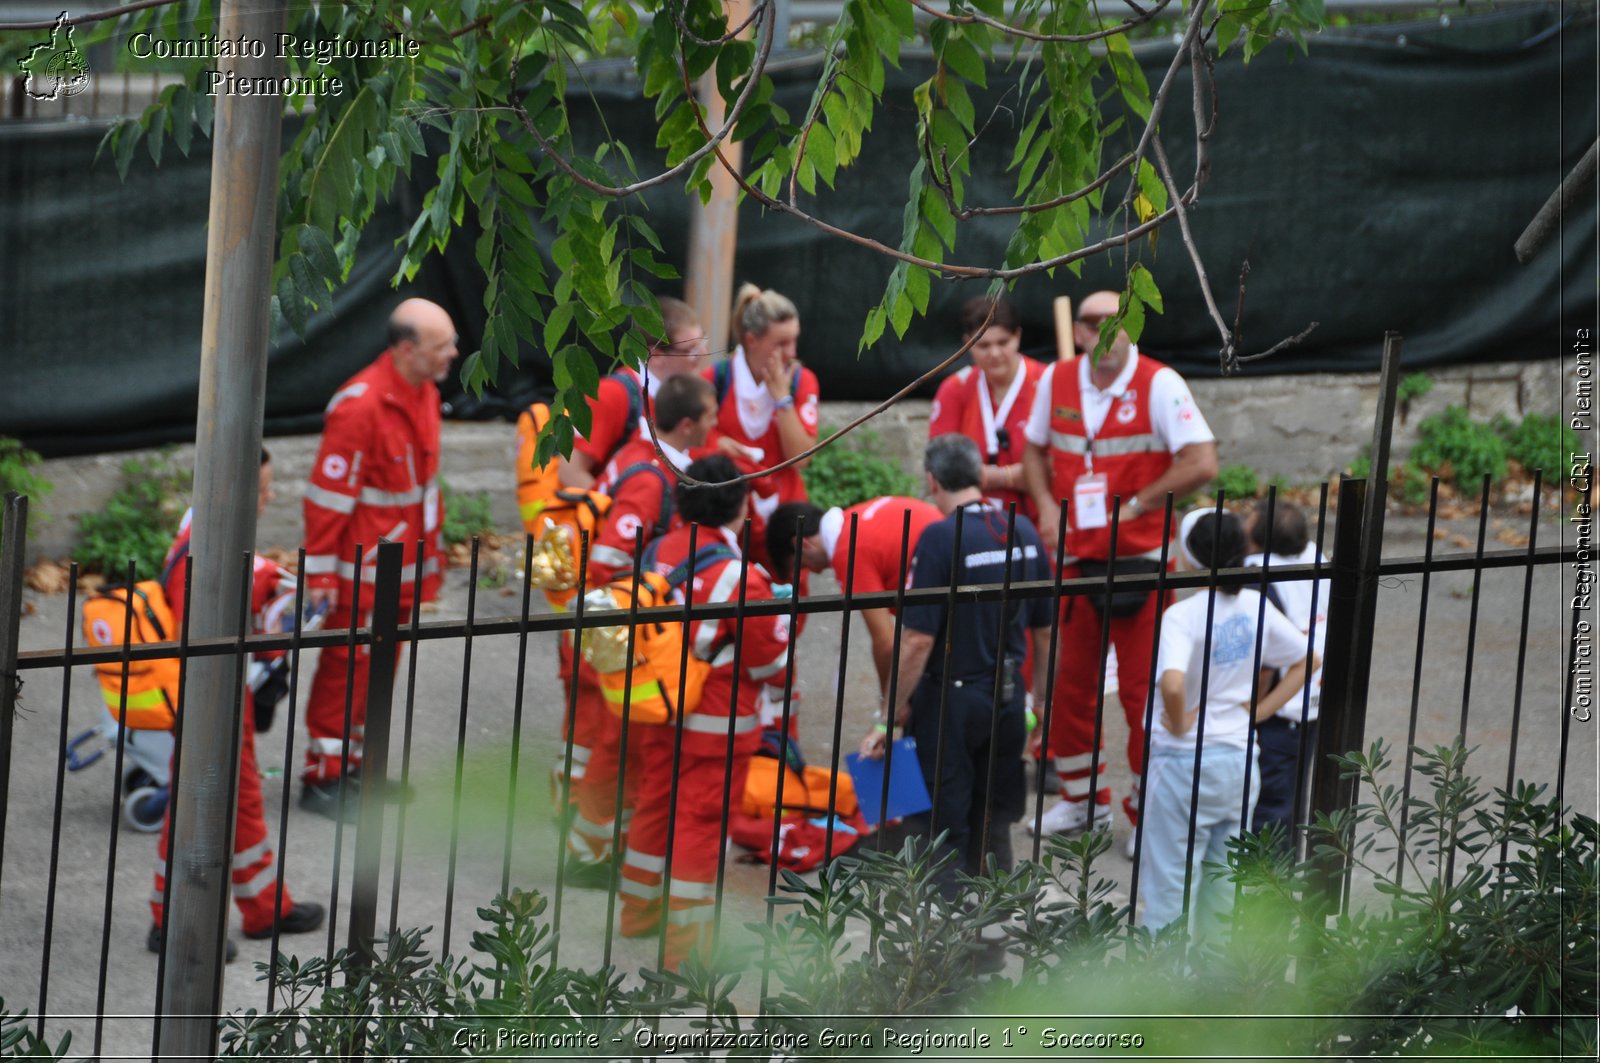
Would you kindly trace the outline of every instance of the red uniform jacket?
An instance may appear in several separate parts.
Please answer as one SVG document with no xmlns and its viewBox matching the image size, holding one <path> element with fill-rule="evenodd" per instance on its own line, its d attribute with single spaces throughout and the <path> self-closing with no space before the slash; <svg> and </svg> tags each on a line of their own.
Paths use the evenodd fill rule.
<svg viewBox="0 0 1600 1063">
<path fill-rule="evenodd" d="M 987 464 L 1010 465 L 1021 462 L 1027 445 L 1024 431 L 1033 406 L 1038 382 L 1046 367 L 1041 363 L 1025 356 L 1020 358 L 1019 373 L 1023 380 L 1004 420 L 996 423 L 997 443 L 1010 443 L 990 454 L 983 424 L 978 383 L 983 373 L 971 365 L 944 379 L 937 392 L 930 414 L 929 438 L 948 433 L 959 433 L 973 440 Z M 1038 519 L 1030 497 L 1024 490 L 995 490 L 985 496 L 1003 510 L 1009 503 L 1017 502 L 1019 513 Z M 990 395 L 991 402 L 998 405 L 1003 399 L 1003 395 Z M 1004 429 L 1003 439 L 999 430 Z"/>
<path fill-rule="evenodd" d="M 356 545 L 363 546 L 363 582 L 375 580 L 376 550 L 380 537 L 404 544 L 401 592 L 401 611 L 411 606 L 418 539 L 422 542 L 423 577 L 422 600 L 432 600 L 439 586 L 441 505 L 437 483 L 440 448 L 439 394 L 432 381 L 413 388 L 397 371 L 388 351 L 335 392 L 327 407 L 323 437 L 304 500 L 307 587 L 316 588 L 339 587 L 341 601 L 350 602 L 354 586 Z M 363 600 L 370 603 L 370 586 L 363 591 Z"/>
<path fill-rule="evenodd" d="M 656 535 L 683 525 L 673 510 L 672 497 L 673 473 L 662 463 L 651 442 L 636 439 L 624 446 L 606 467 L 601 483 L 602 489 L 612 496 L 612 502 L 590 554 L 589 587 L 601 586 L 620 575 L 631 575 L 635 545 L 647 545 Z"/>
<path fill-rule="evenodd" d="M 730 714 L 737 716 L 733 726 L 736 752 L 750 753 L 761 744 L 759 708 L 763 686 L 774 686 L 780 699 L 790 639 L 790 624 L 788 614 L 746 618 L 738 625 L 734 618 L 697 620 L 690 634 L 691 652 L 712 666 L 698 710 L 683 718 L 683 749 L 686 754 L 710 756 L 726 750 Z M 692 603 L 738 602 L 742 572 L 747 569 L 743 559 L 736 558 L 710 564 L 692 579 Z M 653 569 L 664 576 L 688 558 L 690 527 L 682 527 L 661 538 L 654 552 Z M 773 598 L 770 579 L 760 566 L 749 563 L 745 580 L 745 602 L 763 601 Z M 737 537 L 725 529 L 700 527 L 696 539 L 697 551 L 713 544 L 725 544 L 737 553 Z M 737 641 L 740 671 L 735 692 L 734 660 Z"/>
<path fill-rule="evenodd" d="M 845 588 L 851 553 L 851 517 L 856 517 L 856 538 L 852 593 L 870 593 L 897 589 L 902 583 L 902 534 L 905 530 L 904 515 L 908 510 L 911 515 L 909 538 L 906 548 L 906 573 L 923 529 L 942 518 L 939 509 L 928 502 L 909 498 L 886 496 L 855 505 L 842 511 L 842 521 L 831 559 L 834 574 L 841 588 Z"/>
</svg>

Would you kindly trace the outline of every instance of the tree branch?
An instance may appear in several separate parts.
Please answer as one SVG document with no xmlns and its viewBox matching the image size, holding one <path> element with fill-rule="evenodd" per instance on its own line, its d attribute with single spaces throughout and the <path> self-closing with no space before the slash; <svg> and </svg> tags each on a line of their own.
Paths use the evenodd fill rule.
<svg viewBox="0 0 1600 1063">
<path fill-rule="evenodd" d="M 1132 29 L 1149 21 L 1170 4 L 1171 0 L 1160 0 L 1155 7 L 1146 11 L 1129 2 L 1128 6 L 1139 12 L 1135 17 L 1113 27 L 1086 34 L 1043 34 L 1016 27 L 980 12 L 958 15 L 934 9 L 923 0 L 909 0 L 912 6 L 938 20 L 964 25 L 979 24 L 990 27 L 1007 36 L 1043 43 L 1086 43 L 1125 33 Z"/>
</svg>

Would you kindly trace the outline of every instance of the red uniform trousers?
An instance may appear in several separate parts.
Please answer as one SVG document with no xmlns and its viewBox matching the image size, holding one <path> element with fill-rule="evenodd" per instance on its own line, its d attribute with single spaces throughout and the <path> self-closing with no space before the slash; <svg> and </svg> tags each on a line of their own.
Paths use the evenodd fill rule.
<svg viewBox="0 0 1600 1063">
<path fill-rule="evenodd" d="M 563 744 L 552 770 L 555 803 L 560 804 L 562 775 L 565 765 L 569 715 L 572 758 L 569 801 L 575 812 L 568 838 L 568 851 L 577 859 L 589 862 L 605 861 L 612 857 L 615 822 L 620 810 L 623 821 L 623 836 L 626 840 L 637 788 L 637 772 L 622 764 L 623 721 L 607 705 L 592 668 L 585 663 L 572 675 L 571 650 L 563 635 L 560 652 L 567 699 L 562 701 Z M 637 764 L 638 729 L 629 735 L 627 764 Z M 625 783 L 621 810 L 617 801 L 617 783 L 620 772 Z M 577 698 L 574 712 L 570 684 L 577 682 Z"/>
<path fill-rule="evenodd" d="M 676 817 L 673 831 L 670 895 L 666 919 L 665 965 L 675 969 L 692 954 L 708 956 L 715 931 L 716 882 L 726 842 L 721 828 L 725 792 L 733 794 L 734 810 L 745 787 L 750 758 L 750 741 L 736 739 L 731 773 L 725 780 L 726 740 L 722 740 L 722 752 L 710 752 L 710 747 L 686 734 L 677 776 L 672 773 L 675 725 L 655 725 L 635 728 L 640 753 L 638 806 L 632 821 L 620 878 L 621 932 L 636 938 L 657 932 L 663 920 L 662 897 L 674 783 L 676 787 Z M 706 717 L 725 727 L 726 717 Z"/>
<path fill-rule="evenodd" d="M 277 862 L 269 843 L 260 776 L 255 751 L 254 708 L 248 699 L 243 706 L 242 734 L 231 877 L 233 898 L 241 913 L 244 932 L 249 933 L 265 932 L 274 924 L 274 903 L 277 898 Z M 173 803 L 170 799 L 158 846 L 158 859 L 150 904 L 154 925 L 163 926 L 163 900 L 170 840 L 170 820 Z M 295 905 L 285 883 L 278 912 L 289 912 Z"/>
<path fill-rule="evenodd" d="M 1104 668 L 1100 652 L 1103 618 L 1084 596 L 1064 599 L 1050 727 L 1046 747 L 1062 783 L 1062 793 L 1068 801 L 1086 801 L 1093 787 L 1097 804 L 1110 804 L 1110 787 L 1093 785 L 1089 776 L 1095 748 L 1096 709 Z M 1123 802 L 1130 820 L 1137 822 L 1137 794 L 1143 769 L 1144 721 L 1151 681 L 1150 671 L 1156 621 L 1160 608 L 1157 594 L 1151 593 L 1138 613 L 1110 620 L 1110 644 L 1117 654 L 1118 694 L 1128 726 L 1127 761 L 1134 778 L 1135 793 Z M 1063 579 L 1081 578 L 1083 572 L 1075 565 L 1067 565 Z M 1102 744 L 1097 771 L 1103 773 L 1107 766 Z"/>
<path fill-rule="evenodd" d="M 329 782 L 359 770 L 362 759 L 367 690 L 370 665 L 370 647 L 358 645 L 350 682 L 350 724 L 348 754 L 345 749 L 345 728 L 346 680 L 350 662 L 350 650 L 345 642 L 321 650 L 305 710 L 305 721 L 309 738 L 305 754 L 304 780 L 308 782 Z M 342 593 L 323 625 L 328 630 L 347 629 L 353 625 L 348 594 Z M 371 613 L 364 599 L 362 617 L 357 625 L 370 623 Z M 370 599 L 371 588 L 363 588 L 363 598 Z M 409 605 L 402 610 L 402 616 L 409 617 Z"/>
</svg>

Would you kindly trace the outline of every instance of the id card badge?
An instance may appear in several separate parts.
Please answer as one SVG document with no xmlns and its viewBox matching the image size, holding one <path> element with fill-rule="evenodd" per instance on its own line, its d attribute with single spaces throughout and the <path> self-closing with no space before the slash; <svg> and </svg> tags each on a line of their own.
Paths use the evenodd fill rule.
<svg viewBox="0 0 1600 1063">
<path fill-rule="evenodd" d="M 1107 477 L 1102 473 L 1086 473 L 1075 480 L 1073 496 L 1073 527 L 1078 530 L 1093 530 L 1107 527 L 1109 523 Z"/>
</svg>

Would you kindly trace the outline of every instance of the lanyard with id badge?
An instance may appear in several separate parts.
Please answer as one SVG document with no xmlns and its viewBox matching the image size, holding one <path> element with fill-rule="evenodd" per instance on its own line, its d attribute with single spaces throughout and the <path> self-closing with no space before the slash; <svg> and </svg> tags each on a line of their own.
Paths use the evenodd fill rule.
<svg viewBox="0 0 1600 1063">
<path fill-rule="evenodd" d="M 1110 524 L 1110 498 L 1107 476 L 1103 473 L 1096 473 L 1093 468 L 1094 455 L 1093 450 L 1097 432 L 1090 430 L 1087 416 L 1084 425 L 1086 440 L 1084 459 L 1086 471 L 1077 478 L 1073 486 L 1073 527 L 1081 531 L 1104 529 Z M 1128 401 L 1130 396 L 1125 392 L 1110 399 L 1099 427 L 1104 427 L 1104 418 L 1111 416 L 1111 407 L 1116 401 Z"/>
</svg>

